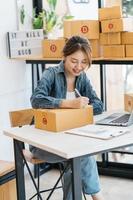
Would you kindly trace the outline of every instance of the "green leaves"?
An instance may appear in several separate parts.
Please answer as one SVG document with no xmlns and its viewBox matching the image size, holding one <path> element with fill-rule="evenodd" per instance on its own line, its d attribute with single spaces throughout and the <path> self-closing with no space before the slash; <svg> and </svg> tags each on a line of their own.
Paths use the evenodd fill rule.
<svg viewBox="0 0 133 200">
<path fill-rule="evenodd" d="M 75 17 L 71 15 L 67 15 L 62 18 L 68 20 L 69 20 L 74 18 Z"/>
<path fill-rule="evenodd" d="M 23 6 L 22 4 L 20 11 L 20 20 L 22 24 L 24 24 L 25 14 L 24 4 Z"/>
<path fill-rule="evenodd" d="M 33 20 L 32 21 L 33 29 L 42 29 L 43 27 L 43 21 L 44 15 L 44 11 L 39 13 L 38 17 L 37 15 L 36 17 L 35 10 L 34 8 L 33 13 Z"/>
<path fill-rule="evenodd" d="M 56 24 L 57 23 L 57 19 L 58 19 L 57 15 L 52 11 L 53 12 L 47 12 L 46 25 L 46 32 L 50 32 Z"/>
<path fill-rule="evenodd" d="M 33 28 L 36 29 L 42 29 L 43 27 L 43 19 L 38 17 L 37 17 L 36 18 L 35 17 L 33 21 L 32 25 L 33 23 Z"/>
<path fill-rule="evenodd" d="M 61 29 L 63 26 L 63 20 L 66 19 L 71 19 L 74 17 L 72 16 L 67 15 L 63 16 L 58 16 L 56 12 L 57 0 L 47 0 L 49 7 L 49 9 L 47 10 L 43 9 L 42 12 L 40 12 L 36 17 L 36 12 L 34 11 L 36 11 L 34 8 L 33 13 L 33 21 L 32 19 L 33 24 L 33 28 L 36 29 L 44 29 L 44 32 L 47 34 L 52 31 L 54 27 L 58 27 L 58 29 Z"/>
<path fill-rule="evenodd" d="M 48 3 L 51 11 L 55 11 L 56 6 L 57 4 L 57 0 L 47 0 Z"/>
<path fill-rule="evenodd" d="M 31 21 L 33 21 L 32 25 L 33 23 L 33 28 L 35 29 L 39 29 L 43 28 L 46 33 L 50 32 L 54 27 L 57 23 L 58 17 L 55 11 L 56 6 L 57 4 L 57 0 L 47 0 L 47 1 L 49 5 L 49 10 L 46 11 L 44 8 L 42 11 L 42 13 L 41 11 L 37 17 L 35 13 L 35 8 L 33 11 L 33 20 Z"/>
</svg>

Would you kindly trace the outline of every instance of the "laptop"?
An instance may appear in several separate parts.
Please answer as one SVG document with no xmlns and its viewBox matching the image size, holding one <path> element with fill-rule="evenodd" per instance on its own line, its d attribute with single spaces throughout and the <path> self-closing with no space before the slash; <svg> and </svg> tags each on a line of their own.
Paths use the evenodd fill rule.
<svg viewBox="0 0 133 200">
<path fill-rule="evenodd" d="M 133 111 L 130 113 L 114 113 L 100 120 L 96 121 L 95 125 L 96 124 L 101 125 L 118 126 L 126 127 L 132 125 L 133 125 Z"/>
</svg>

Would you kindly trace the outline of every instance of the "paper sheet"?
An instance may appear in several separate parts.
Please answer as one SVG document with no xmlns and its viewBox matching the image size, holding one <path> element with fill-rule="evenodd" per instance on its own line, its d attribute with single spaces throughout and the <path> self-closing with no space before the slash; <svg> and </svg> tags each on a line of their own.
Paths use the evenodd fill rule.
<svg viewBox="0 0 133 200">
<path fill-rule="evenodd" d="M 80 135 L 78 136 L 92 137 L 102 139 L 110 139 L 130 132 L 128 128 L 122 127 L 123 128 L 117 127 L 113 127 L 97 125 L 86 125 L 88 126 L 84 126 L 79 128 L 72 129 L 65 132 L 65 133 L 69 134 Z"/>
</svg>

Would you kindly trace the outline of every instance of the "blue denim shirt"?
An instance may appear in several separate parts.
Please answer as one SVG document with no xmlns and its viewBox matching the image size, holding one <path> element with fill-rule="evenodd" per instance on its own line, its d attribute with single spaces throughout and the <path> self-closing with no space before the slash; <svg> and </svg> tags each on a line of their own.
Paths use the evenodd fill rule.
<svg viewBox="0 0 133 200">
<path fill-rule="evenodd" d="M 45 70 L 44 70 L 42 78 L 39 82 L 38 85 L 33 94 L 31 97 L 31 103 L 33 108 L 59 108 L 60 102 L 61 104 L 62 99 L 66 99 L 67 87 L 67 83 L 65 73 L 63 60 L 58 66 L 54 67 L 50 67 Z M 85 72 L 82 72 L 76 79 L 75 84 L 75 88 L 77 88 L 81 95 L 89 98 L 89 103 L 93 106 L 94 114 L 100 114 L 103 110 L 103 105 L 101 101 L 97 96 L 91 85 L 91 84 Z"/>
</svg>

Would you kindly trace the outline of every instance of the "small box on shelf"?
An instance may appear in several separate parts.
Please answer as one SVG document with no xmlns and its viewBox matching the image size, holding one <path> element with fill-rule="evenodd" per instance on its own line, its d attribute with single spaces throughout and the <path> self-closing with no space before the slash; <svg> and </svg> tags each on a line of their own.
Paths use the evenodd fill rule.
<svg viewBox="0 0 133 200">
<path fill-rule="evenodd" d="M 64 36 L 65 38 L 69 38 L 74 35 L 79 35 L 85 37 L 89 39 L 99 39 L 99 21 L 97 20 L 65 20 L 64 23 Z"/>
<path fill-rule="evenodd" d="M 107 46 L 102 46 L 102 56 L 105 58 L 124 58 L 125 56 L 125 46 L 123 45 L 105 45 Z"/>
<path fill-rule="evenodd" d="M 133 32 L 123 32 L 122 35 L 122 44 L 129 44 L 133 45 Z"/>
<path fill-rule="evenodd" d="M 61 38 L 57 39 L 45 39 L 42 41 L 43 57 L 46 58 L 62 58 L 62 50 L 65 44 L 65 40 L 64 38 Z"/>
<path fill-rule="evenodd" d="M 113 44 L 117 45 L 115 44 L 121 44 L 121 33 L 120 32 L 116 32 L 114 33 L 100 33 L 100 44 L 103 45 L 115 45 Z"/>
<path fill-rule="evenodd" d="M 97 58 L 101 56 L 101 50 L 99 40 L 89 40 L 91 45 L 92 51 L 92 58 Z"/>
<path fill-rule="evenodd" d="M 103 33 L 117 32 L 128 31 L 132 31 L 133 29 L 133 19 L 131 18 L 121 18 L 119 19 L 113 19 L 101 21 L 101 28 Z"/>
<path fill-rule="evenodd" d="M 99 19 L 100 21 L 104 20 L 113 19 L 121 18 L 122 16 L 122 11 L 120 6 L 111 6 L 113 7 L 99 8 Z"/>
<path fill-rule="evenodd" d="M 133 57 L 133 45 L 126 45 L 125 50 L 126 48 L 126 57 Z"/>
</svg>

